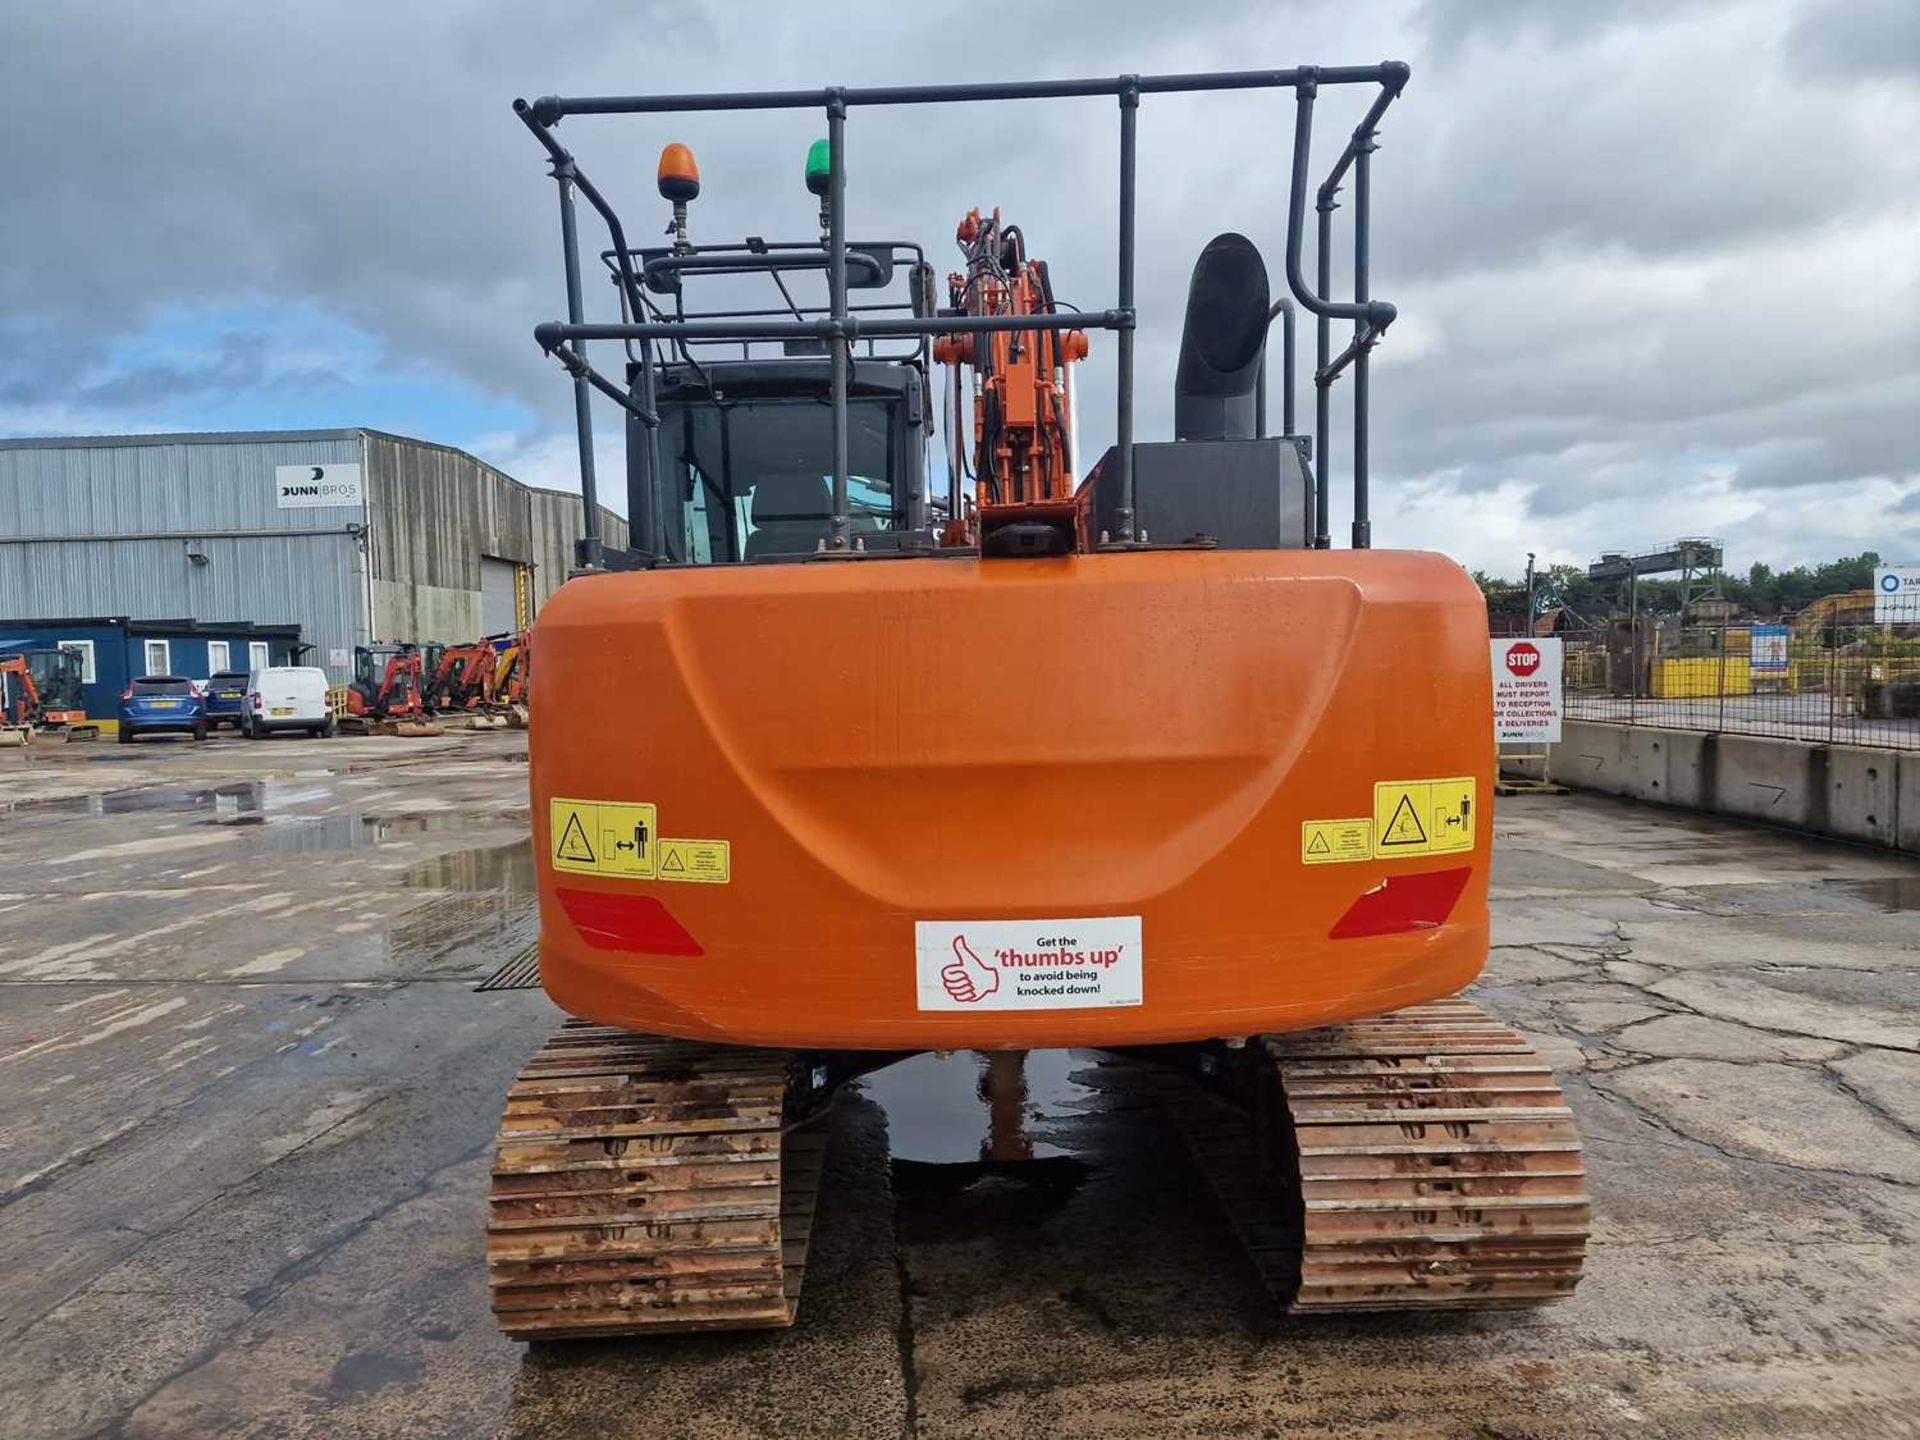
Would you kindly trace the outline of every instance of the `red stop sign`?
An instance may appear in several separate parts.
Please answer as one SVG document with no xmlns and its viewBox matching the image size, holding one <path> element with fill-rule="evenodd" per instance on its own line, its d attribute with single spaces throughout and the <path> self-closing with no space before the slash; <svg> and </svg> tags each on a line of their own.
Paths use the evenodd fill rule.
<svg viewBox="0 0 1920 1440">
<path fill-rule="evenodd" d="M 1510 646 L 1506 656 L 1506 666 L 1514 676 L 1526 677 L 1536 672 L 1541 662 L 1541 654 L 1538 647 L 1528 642 L 1521 642 Z"/>
</svg>

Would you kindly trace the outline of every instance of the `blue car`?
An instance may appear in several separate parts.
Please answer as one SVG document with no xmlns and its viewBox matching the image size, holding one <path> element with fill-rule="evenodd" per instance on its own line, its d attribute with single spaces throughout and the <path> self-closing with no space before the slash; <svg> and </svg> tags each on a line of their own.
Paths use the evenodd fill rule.
<svg viewBox="0 0 1920 1440">
<path fill-rule="evenodd" d="M 227 670 L 214 673 L 208 680 L 203 690 L 205 712 L 209 728 L 216 728 L 223 724 L 230 724 L 236 729 L 244 729 L 246 700 L 249 677 L 247 672 Z"/>
<path fill-rule="evenodd" d="M 190 679 L 172 676 L 145 676 L 133 681 L 120 699 L 118 737 L 121 744 L 131 743 L 136 735 L 168 732 L 191 733 L 196 741 L 205 741 L 208 731 L 208 722 L 203 699 Z"/>
</svg>

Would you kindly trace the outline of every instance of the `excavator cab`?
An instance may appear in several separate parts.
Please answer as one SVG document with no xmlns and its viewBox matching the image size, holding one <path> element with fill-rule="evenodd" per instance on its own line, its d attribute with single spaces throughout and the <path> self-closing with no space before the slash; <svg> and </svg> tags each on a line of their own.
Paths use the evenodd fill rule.
<svg viewBox="0 0 1920 1440">
<path fill-rule="evenodd" d="M 1397 313 L 1370 293 L 1370 180 L 1381 118 L 1408 82 L 1407 66 L 1389 64 L 1087 80 L 516 101 L 558 184 L 569 313 L 533 334 L 572 377 L 586 523 L 574 573 L 540 611 L 529 764 L 543 988 L 574 1019 L 520 1074 L 499 1133 L 488 1245 L 496 1312 L 509 1335 L 545 1338 L 792 1323 L 822 1142 L 815 1122 L 840 1080 L 921 1050 L 1084 1047 L 1124 1052 L 1185 1077 L 1196 1155 L 1225 1128 L 1245 1144 L 1211 1169 L 1265 1279 L 1293 1311 L 1500 1308 L 1562 1299 L 1578 1282 L 1588 1217 L 1578 1138 L 1551 1073 L 1522 1038 L 1458 996 L 1488 956 L 1493 730 L 1485 603 L 1469 574 L 1443 554 L 1374 547 L 1369 508 L 1370 357 Z M 849 117 L 865 110 L 1092 97 L 1118 107 L 1117 291 L 1105 307 L 997 210 L 966 209 L 944 290 L 917 246 L 850 240 L 845 225 Z M 1224 90 L 1291 93 L 1291 168 L 1279 184 L 1241 187 L 1240 226 L 1277 232 L 1270 263 L 1248 234 L 1226 230 L 1202 250 L 1191 277 L 1168 439 L 1136 435 L 1137 124 L 1159 94 Z M 822 218 L 818 240 L 696 245 L 688 217 L 701 182 L 687 146 L 667 144 L 657 179 L 672 242 L 641 250 L 555 130 L 569 116 L 824 111 L 804 175 Z M 602 535 L 590 409 L 597 395 L 626 415 L 629 546 Z M 1112 356 L 1111 438 L 1093 465 L 1078 453 L 1075 367 Z M 618 321 L 587 318 L 576 210 L 581 199 L 605 222 Z M 1317 188 L 1311 183 L 1315 106 L 1342 92 L 1366 97 Z M 1351 385 L 1347 545 L 1334 546 L 1333 386 Z M 1293 425 L 1295 307 L 1315 322 L 1313 433 Z M 1351 202 L 1351 294 L 1333 293 L 1333 220 Z M 1282 320 L 1280 434 L 1267 433 L 1268 334 Z M 722 279 L 766 292 L 694 304 L 694 292 Z M 925 464 L 938 434 L 944 485 Z"/>
<path fill-rule="evenodd" d="M 652 468 L 660 498 L 659 533 L 662 556 L 671 561 L 698 564 L 806 555 L 824 550 L 833 518 L 831 479 L 834 466 L 829 367 L 823 357 L 662 365 L 655 392 L 661 424 L 639 440 L 634 459 Z M 856 362 L 847 402 L 849 529 L 864 549 L 931 544 L 925 512 L 925 459 L 928 425 L 924 372 L 910 361 Z"/>
<path fill-rule="evenodd" d="M 705 337 L 701 326 L 768 317 L 810 328 L 830 314 L 830 305 L 806 296 L 834 267 L 822 242 L 695 244 L 688 237 L 688 205 L 699 192 L 687 147 L 670 144 L 663 153 L 656 187 L 675 206 L 672 246 L 606 251 L 601 257 L 616 286 L 632 280 L 631 298 L 643 316 L 676 329 L 657 342 L 641 341 L 625 367 L 628 417 L 627 490 L 637 549 L 665 564 L 707 565 L 824 553 L 834 535 L 836 466 L 847 475 L 843 529 L 857 550 L 892 551 L 930 547 L 925 461 L 933 426 L 928 387 L 930 344 L 926 335 L 869 339 L 840 374 L 819 336 L 789 335 L 777 346 Z M 844 286 L 864 292 L 861 314 L 910 318 L 933 310 L 933 269 L 919 244 L 877 240 L 845 246 Z"/>
</svg>

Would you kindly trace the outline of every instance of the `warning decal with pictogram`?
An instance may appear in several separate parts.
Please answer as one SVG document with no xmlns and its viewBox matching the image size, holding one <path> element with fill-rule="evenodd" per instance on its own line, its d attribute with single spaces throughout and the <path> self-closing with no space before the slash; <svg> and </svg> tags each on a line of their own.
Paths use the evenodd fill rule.
<svg viewBox="0 0 1920 1440">
<path fill-rule="evenodd" d="M 1367 817 L 1309 820 L 1301 823 L 1301 859 L 1303 864 L 1351 863 L 1373 859 L 1373 821 Z"/>
<path fill-rule="evenodd" d="M 580 812 L 576 809 L 569 812 L 560 836 L 555 845 L 555 857 L 559 860 L 565 860 L 591 865 L 597 860 L 582 822 Z"/>
<path fill-rule="evenodd" d="M 1429 838 L 1421 823 L 1410 794 L 1401 793 L 1392 815 L 1379 841 L 1381 848 L 1425 847 Z"/>
<path fill-rule="evenodd" d="M 657 879 L 677 882 L 723 884 L 730 883 L 730 845 L 728 841 L 675 838 L 662 838 L 659 842 L 659 858 Z"/>
<path fill-rule="evenodd" d="M 1374 787 L 1373 858 L 1385 859 L 1473 850 L 1479 816 L 1476 812 L 1476 781 L 1469 777 L 1430 780 L 1378 782 Z"/>
<path fill-rule="evenodd" d="M 655 875 L 658 844 L 656 807 L 649 803 L 595 801 L 553 798 L 548 806 L 552 864 L 556 870 L 631 879 L 652 879 Z"/>
</svg>

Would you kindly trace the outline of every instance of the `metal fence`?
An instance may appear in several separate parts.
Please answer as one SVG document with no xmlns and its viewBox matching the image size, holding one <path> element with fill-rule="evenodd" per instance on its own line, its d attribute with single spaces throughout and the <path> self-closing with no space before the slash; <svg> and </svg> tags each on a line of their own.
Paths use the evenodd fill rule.
<svg viewBox="0 0 1920 1440">
<path fill-rule="evenodd" d="M 1838 617 L 1810 621 L 1803 617 L 1775 623 L 1747 622 L 1689 626 L 1651 621 L 1564 633 L 1565 714 L 1568 718 L 1920 751 L 1920 625 L 1849 623 Z"/>
</svg>

